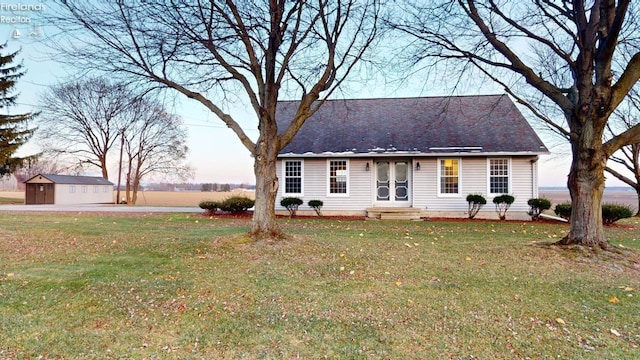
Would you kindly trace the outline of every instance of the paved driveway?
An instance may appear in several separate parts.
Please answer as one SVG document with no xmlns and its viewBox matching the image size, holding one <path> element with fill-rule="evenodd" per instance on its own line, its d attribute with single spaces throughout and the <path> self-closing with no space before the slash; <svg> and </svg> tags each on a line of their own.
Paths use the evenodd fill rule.
<svg viewBox="0 0 640 360">
<path fill-rule="evenodd" d="M 91 204 L 69 205 L 24 205 L 0 205 L 0 212 L 27 212 L 31 211 L 40 212 L 109 212 L 132 213 L 201 213 L 204 211 L 198 207 L 181 207 L 141 206 L 133 206 L 109 204 Z"/>
</svg>

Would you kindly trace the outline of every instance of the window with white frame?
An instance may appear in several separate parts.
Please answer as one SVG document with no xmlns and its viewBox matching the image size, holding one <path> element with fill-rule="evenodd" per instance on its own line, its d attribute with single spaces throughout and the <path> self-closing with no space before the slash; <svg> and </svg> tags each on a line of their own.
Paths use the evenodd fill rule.
<svg viewBox="0 0 640 360">
<path fill-rule="evenodd" d="M 284 194 L 302 194 L 302 160 L 284 160 Z"/>
<path fill-rule="evenodd" d="M 439 159 L 439 195 L 460 195 L 460 159 Z"/>
<path fill-rule="evenodd" d="M 348 160 L 329 160 L 329 193 L 334 195 L 339 194 L 348 194 Z"/>
<path fill-rule="evenodd" d="M 87 191 L 88 187 L 86 186 L 82 186 L 81 188 L 81 192 L 83 193 L 87 193 Z"/>
<path fill-rule="evenodd" d="M 94 186 L 93 188 L 93 192 L 96 193 L 100 192 L 99 191 L 99 186 Z"/>
<path fill-rule="evenodd" d="M 509 188 L 509 158 L 499 158 L 497 159 L 489 159 L 489 194 L 508 194 L 510 189 Z"/>
<path fill-rule="evenodd" d="M 69 188 L 69 193 L 75 193 L 75 192 L 76 189 L 74 185 L 70 185 Z"/>
</svg>

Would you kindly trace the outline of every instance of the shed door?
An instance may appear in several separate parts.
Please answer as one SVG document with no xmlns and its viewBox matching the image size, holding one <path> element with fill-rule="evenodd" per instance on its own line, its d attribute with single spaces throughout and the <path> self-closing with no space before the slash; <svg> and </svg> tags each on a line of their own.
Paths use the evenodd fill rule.
<svg viewBox="0 0 640 360">
<path fill-rule="evenodd" d="M 403 206 L 410 206 L 410 166 L 408 161 L 376 161 L 376 202 L 381 204 Z"/>
<path fill-rule="evenodd" d="M 45 204 L 54 204 L 54 199 L 55 189 L 54 184 L 48 183 L 45 187 Z"/>
<path fill-rule="evenodd" d="M 25 204 L 54 204 L 55 190 L 54 184 L 48 183 L 47 184 L 41 183 L 28 183 L 26 187 Z"/>
<path fill-rule="evenodd" d="M 36 198 L 37 186 L 38 184 L 27 183 L 26 185 L 25 198 L 25 204 L 36 204 Z"/>
</svg>

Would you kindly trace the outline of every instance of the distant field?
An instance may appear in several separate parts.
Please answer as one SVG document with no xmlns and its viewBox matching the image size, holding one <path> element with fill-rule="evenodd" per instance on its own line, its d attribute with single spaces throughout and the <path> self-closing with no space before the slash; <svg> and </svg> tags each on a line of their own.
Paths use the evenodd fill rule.
<svg viewBox="0 0 640 360">
<path fill-rule="evenodd" d="M 205 200 L 221 200 L 233 196 L 245 196 L 254 199 L 254 192 L 237 189 L 231 192 L 193 192 L 181 191 L 177 192 L 157 191 L 151 191 L 139 192 L 137 205 L 156 206 L 197 206 L 200 201 Z M 0 192 L 0 198 L 24 199 L 24 192 Z M 115 191 L 114 198 L 115 200 Z"/>
<path fill-rule="evenodd" d="M 604 195 L 603 202 L 608 203 L 622 204 L 630 206 L 633 209 L 637 210 L 638 202 L 636 192 L 632 190 L 605 190 Z M 570 201 L 569 190 L 551 190 L 541 189 L 539 192 L 539 197 L 550 199 L 553 205 L 552 210 L 556 204 Z"/>
<path fill-rule="evenodd" d="M 233 196 L 244 196 L 253 199 L 254 197 L 254 192 L 241 190 L 240 189 L 230 192 L 189 192 L 185 191 L 177 192 L 147 191 L 138 193 L 138 198 L 137 205 L 160 206 L 197 206 L 201 200 L 221 200 Z"/>
</svg>

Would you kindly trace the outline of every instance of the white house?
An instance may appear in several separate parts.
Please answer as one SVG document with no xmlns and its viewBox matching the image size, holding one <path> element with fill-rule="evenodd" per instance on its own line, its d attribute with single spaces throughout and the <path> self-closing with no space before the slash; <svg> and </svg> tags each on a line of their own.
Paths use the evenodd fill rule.
<svg viewBox="0 0 640 360">
<path fill-rule="evenodd" d="M 306 205 L 309 200 L 323 200 L 322 212 L 327 215 L 359 215 L 372 217 L 395 218 L 397 211 L 414 217 L 466 217 L 467 207 L 466 196 L 471 193 L 484 195 L 488 203 L 476 217 L 497 218 L 492 198 L 503 193 L 513 195 L 516 200 L 507 214 L 507 218 L 527 218 L 528 199 L 538 197 L 538 159 L 540 155 L 548 154 L 548 150 L 507 95 L 476 96 L 332 100 L 326 101 L 312 117 L 307 120 L 291 143 L 280 152 L 277 164 L 280 182 L 276 210 L 285 213 L 278 200 L 284 197 L 300 197 L 306 204 L 300 207 L 301 212 L 313 213 Z M 296 113 L 298 101 L 280 102 L 277 114 L 280 132 L 284 130 Z"/>
<path fill-rule="evenodd" d="M 75 176 L 47 174 L 39 174 L 25 181 L 25 204 L 55 204 L 59 205 L 68 204 L 85 204 L 114 203 L 113 188 L 113 183 L 101 177 Z"/>
</svg>

